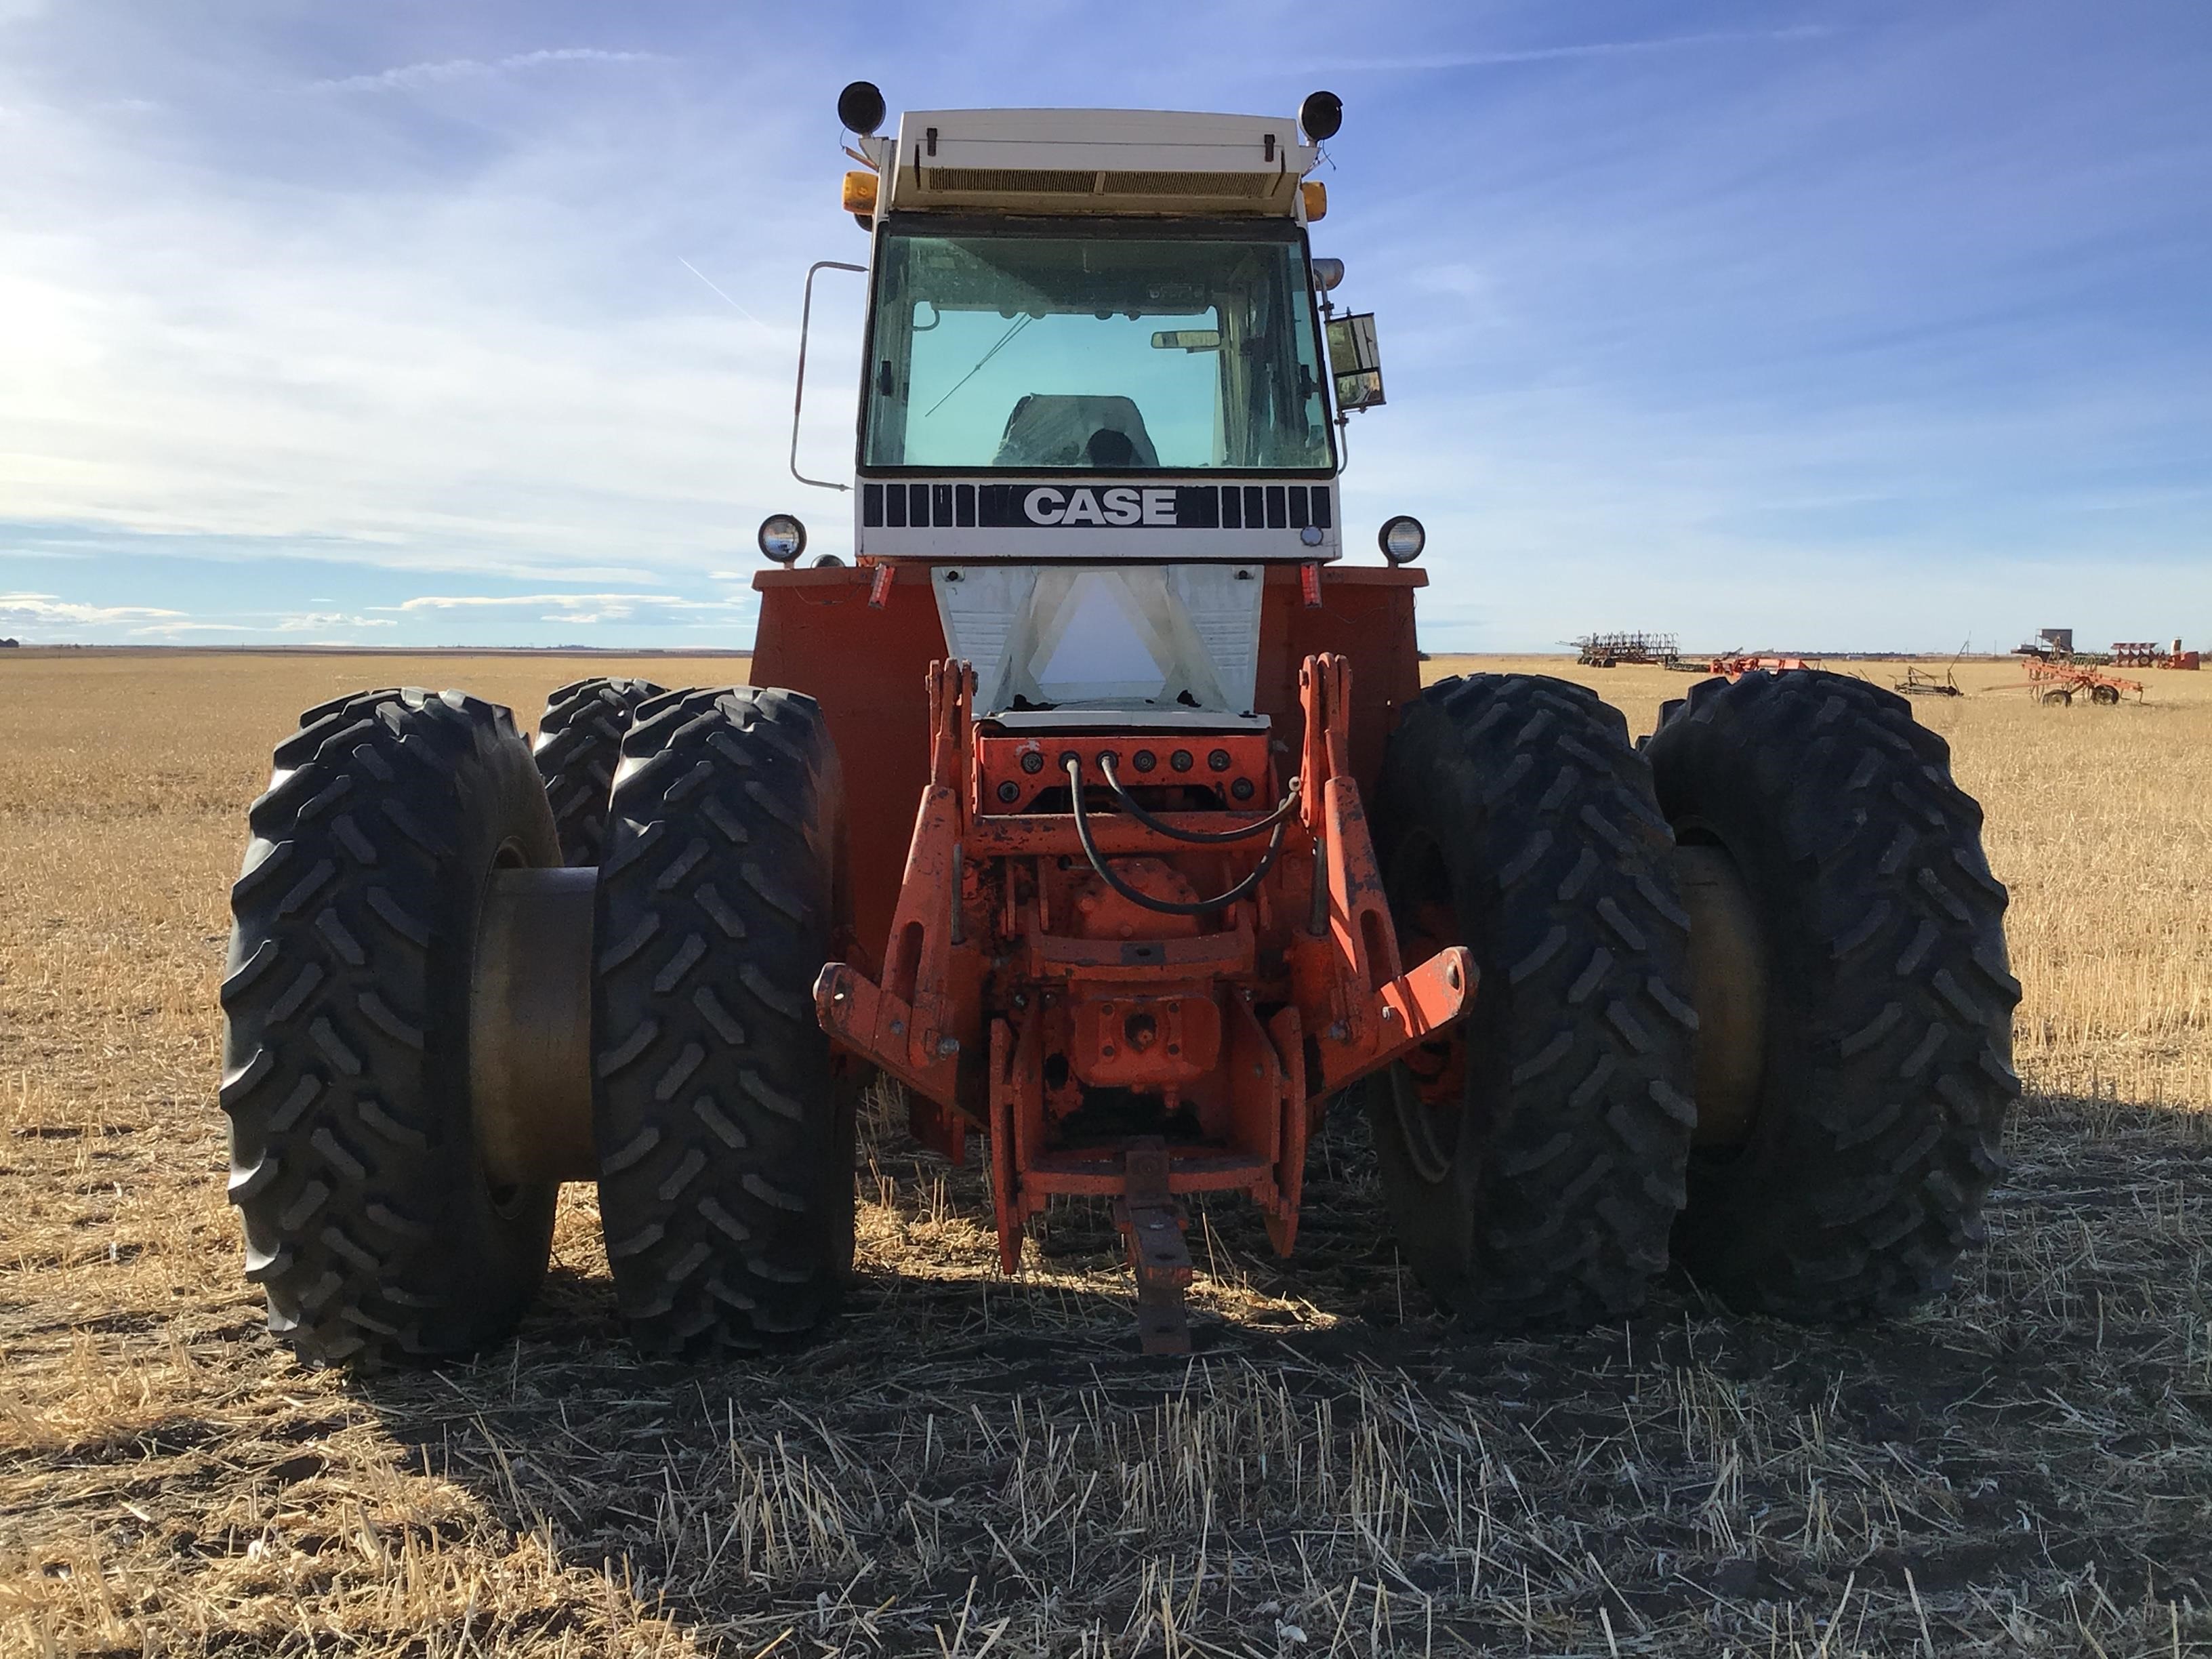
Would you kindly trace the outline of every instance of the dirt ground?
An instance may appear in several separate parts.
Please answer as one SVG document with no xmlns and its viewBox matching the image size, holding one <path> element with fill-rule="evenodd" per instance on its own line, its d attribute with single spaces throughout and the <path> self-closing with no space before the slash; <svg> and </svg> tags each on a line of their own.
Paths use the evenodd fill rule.
<svg viewBox="0 0 2212 1659">
<path fill-rule="evenodd" d="M 1672 1284 L 1632 1323 L 1546 1341 L 1482 1340 L 1443 1324 L 1395 1260 L 1357 1116 L 1340 1114 L 1316 1151 L 1297 1257 L 1279 1263 L 1250 1216 L 1223 1205 L 1198 1230 L 1200 1352 L 1186 1364 L 1136 1358 L 1113 1228 L 1099 1210 L 1056 1212 L 1017 1279 L 997 1275 L 981 1175 L 919 1153 L 878 1103 L 862 1150 L 860 1279 L 848 1315 L 801 1358 L 694 1368 L 638 1364 L 617 1324 L 588 1188 L 567 1188 L 551 1278 L 519 1342 L 469 1369 L 356 1379 L 301 1370 L 266 1335 L 226 1201 L 215 996 L 247 803 L 298 708 L 362 684 L 459 684 L 512 704 L 528 725 L 550 687 L 586 672 L 641 672 L 671 685 L 741 678 L 734 659 L 21 653 L 0 657 L 0 1655 L 939 1654 L 2179 1655 L 2212 1647 L 2212 676 L 2148 672 L 2143 706 L 2038 708 L 2010 663 L 1961 664 L 1965 697 L 1920 702 L 1988 810 L 1990 861 L 2010 886 L 2024 1103 L 1983 1250 L 1942 1301 L 1901 1322 L 1838 1332 L 1729 1316 Z M 1539 668 L 1597 685 L 1641 732 L 1687 679 L 1657 670 L 1438 659 L 1431 673 Z M 1893 665 L 1834 665 L 1888 684 Z"/>
</svg>

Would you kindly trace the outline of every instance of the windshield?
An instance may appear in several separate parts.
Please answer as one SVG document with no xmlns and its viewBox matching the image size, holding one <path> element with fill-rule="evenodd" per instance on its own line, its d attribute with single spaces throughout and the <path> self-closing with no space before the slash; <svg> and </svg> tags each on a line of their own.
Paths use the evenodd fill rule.
<svg viewBox="0 0 2212 1659">
<path fill-rule="evenodd" d="M 885 230 L 878 256 L 861 465 L 966 470 L 1097 469 L 1108 471 L 1327 470 L 1333 466 L 1305 259 L 1296 235 L 1271 231 L 1129 239 L 1094 225 L 1038 232 Z"/>
</svg>

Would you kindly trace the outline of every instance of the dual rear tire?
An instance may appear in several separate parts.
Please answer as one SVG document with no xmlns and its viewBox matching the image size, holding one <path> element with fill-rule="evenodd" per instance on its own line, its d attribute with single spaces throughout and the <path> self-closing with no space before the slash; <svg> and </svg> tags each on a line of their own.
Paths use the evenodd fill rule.
<svg viewBox="0 0 2212 1659">
<path fill-rule="evenodd" d="M 1590 1322 L 1632 1310 L 1670 1260 L 1730 1306 L 1802 1319 L 1845 1319 L 1904 1309 L 1945 1287 L 1960 1252 L 1975 1242 L 2015 1082 L 2009 1064 L 2013 981 L 2001 930 L 2005 894 L 1982 857 L 1979 809 L 1950 779 L 1947 747 L 1893 693 L 1815 670 L 1708 681 L 1663 710 L 1660 729 L 1638 752 L 1619 715 L 1582 687 L 1537 677 L 1479 676 L 1442 682 L 1407 711 L 1386 754 L 1374 818 L 1395 919 L 1409 958 L 1447 942 L 1468 945 L 1483 974 L 1472 1018 L 1449 1038 L 1370 1083 L 1368 1103 L 1386 1202 L 1409 1262 L 1443 1306 L 1503 1328 Z"/>
<path fill-rule="evenodd" d="M 458 694 L 395 690 L 361 694 L 311 710 L 276 756 L 276 775 L 249 815 L 253 838 L 233 896 L 222 1090 L 250 1277 L 264 1286 L 270 1328 L 311 1364 L 460 1358 L 507 1340 L 529 1307 L 547 1266 L 557 1183 L 501 1178 L 471 1079 L 471 1014 L 488 892 L 500 870 L 559 866 L 585 848 L 556 829 L 555 804 L 615 769 L 613 726 L 623 767 L 591 833 L 605 836 L 592 961 L 592 1112 L 601 1201 L 619 1301 L 643 1347 L 760 1346 L 802 1334 L 833 1310 L 851 1261 L 851 1103 L 813 1019 L 809 994 L 842 905 L 842 805 L 835 752 L 810 698 L 750 690 L 630 696 L 629 682 L 613 699 L 586 694 L 565 769 L 526 747 L 505 709 Z"/>
</svg>

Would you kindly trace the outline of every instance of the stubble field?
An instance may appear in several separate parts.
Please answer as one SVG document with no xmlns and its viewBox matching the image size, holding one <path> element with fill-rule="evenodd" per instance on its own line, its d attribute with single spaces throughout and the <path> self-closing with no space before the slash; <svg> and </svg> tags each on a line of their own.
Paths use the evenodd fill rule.
<svg viewBox="0 0 2212 1659">
<path fill-rule="evenodd" d="M 1015 1280 L 997 1276 L 981 1176 L 918 1152 L 878 1102 L 862 1147 L 860 1280 L 846 1317 L 803 1358 L 692 1368 L 639 1364 L 621 1340 L 587 1188 L 568 1188 L 549 1284 L 519 1343 L 468 1369 L 356 1379 L 301 1370 L 266 1336 L 226 1202 L 215 998 L 246 807 L 298 708 L 363 684 L 458 684 L 513 706 L 526 726 L 550 687 L 585 673 L 640 672 L 672 686 L 743 678 L 735 659 L 23 653 L 0 658 L 0 1655 L 927 1654 L 2179 1654 L 2212 1650 L 2212 676 L 2152 672 L 2147 707 L 2039 708 L 2009 664 L 1962 664 L 1966 697 L 1919 703 L 1987 809 L 1990 861 L 2009 886 L 2024 1102 L 1981 1252 L 1945 1298 L 1901 1323 L 1813 1332 L 1724 1314 L 1674 1283 L 1626 1326 L 1539 1341 L 1485 1340 L 1442 1324 L 1395 1259 L 1357 1117 L 1340 1114 L 1315 1155 L 1298 1256 L 1278 1263 L 1248 1214 L 1219 1206 L 1194 1235 L 1202 1352 L 1188 1364 L 1135 1358 L 1115 1233 L 1102 1212 L 1055 1213 Z M 1593 684 L 1643 732 L 1683 676 L 1526 661 L 1437 659 L 1430 672 L 1538 668 Z"/>
</svg>

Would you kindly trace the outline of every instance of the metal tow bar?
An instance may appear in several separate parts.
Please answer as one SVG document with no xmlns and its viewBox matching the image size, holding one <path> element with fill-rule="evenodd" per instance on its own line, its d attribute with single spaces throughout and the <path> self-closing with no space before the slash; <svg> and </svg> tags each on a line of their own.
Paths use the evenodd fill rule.
<svg viewBox="0 0 2212 1659">
<path fill-rule="evenodd" d="M 1183 1354 L 1192 1351 L 1186 1295 L 1194 1272 L 1186 1243 L 1187 1212 L 1171 1197 L 1169 1182 L 1170 1155 L 1163 1141 L 1148 1138 L 1128 1146 L 1123 1158 L 1123 1194 L 1115 1205 L 1115 1219 L 1124 1237 L 1137 1288 L 1136 1319 L 1141 1350 L 1147 1354 Z"/>
</svg>

